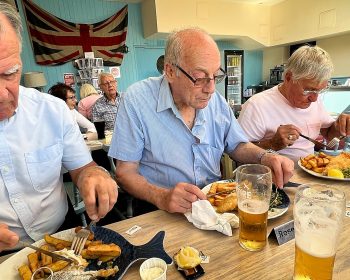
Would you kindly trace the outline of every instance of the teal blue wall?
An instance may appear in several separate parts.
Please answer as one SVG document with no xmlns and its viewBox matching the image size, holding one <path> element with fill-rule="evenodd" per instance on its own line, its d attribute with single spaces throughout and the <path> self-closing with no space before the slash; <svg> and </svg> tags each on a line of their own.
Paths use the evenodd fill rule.
<svg viewBox="0 0 350 280">
<path fill-rule="evenodd" d="M 129 14 L 129 19 L 127 39 L 127 45 L 129 48 L 129 53 L 125 54 L 123 62 L 121 66 L 121 77 L 118 81 L 118 86 L 120 91 L 125 91 L 128 86 L 137 81 L 150 75 L 157 75 L 156 66 L 156 62 L 152 59 L 163 53 L 164 45 L 164 40 L 147 40 L 143 38 L 141 11 L 141 4 L 128 4 Z M 109 17 L 122 8 L 126 4 L 111 1 L 95 0 L 81 0 L 77 1 L 69 0 L 34 0 L 32 1 L 48 12 L 65 20 L 80 23 L 94 23 Z M 45 88 L 45 92 L 55 83 L 63 81 L 63 73 L 77 73 L 77 71 L 70 62 L 60 66 L 41 66 L 36 64 L 34 58 L 25 22 L 21 0 L 17 0 L 24 25 L 22 60 L 23 60 L 23 73 L 31 71 L 40 71 L 44 72 L 49 84 Z M 244 88 L 251 84 L 256 84 L 261 81 L 262 73 L 262 51 L 249 51 L 245 53 Z M 235 49 L 233 44 L 225 42 L 218 42 L 220 50 L 229 49 Z"/>
</svg>

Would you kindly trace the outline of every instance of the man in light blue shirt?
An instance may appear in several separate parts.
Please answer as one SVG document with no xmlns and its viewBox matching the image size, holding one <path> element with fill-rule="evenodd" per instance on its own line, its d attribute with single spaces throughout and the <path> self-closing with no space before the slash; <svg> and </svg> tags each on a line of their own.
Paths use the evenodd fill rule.
<svg viewBox="0 0 350 280">
<path fill-rule="evenodd" d="M 292 176 L 293 162 L 283 157 L 269 154 L 264 150 L 248 142 L 246 137 L 225 100 L 215 89 L 215 84 L 225 79 L 225 74 L 220 67 L 220 54 L 216 44 L 208 34 L 198 29 L 185 29 L 174 33 L 170 36 L 166 46 L 164 76 L 145 80 L 132 85 L 122 97 L 118 112 L 112 143 L 109 152 L 110 156 L 117 159 L 116 175 L 118 180 L 129 193 L 138 198 L 145 200 L 166 211 L 183 213 L 190 209 L 192 203 L 198 199 L 206 199 L 200 188 L 221 178 L 220 161 L 223 152 L 229 154 L 232 158 L 241 162 L 260 162 L 269 166 L 273 169 L 277 184 L 281 186 Z"/>
<path fill-rule="evenodd" d="M 45 233 L 54 233 L 64 222 L 68 207 L 61 172 L 62 166 L 68 170 L 74 183 L 78 186 L 81 195 L 84 200 L 87 213 L 92 220 L 98 220 L 106 215 L 111 209 L 115 203 L 118 195 L 116 183 L 105 170 L 101 170 L 92 160 L 90 153 L 77 126 L 74 122 L 66 105 L 63 101 L 34 89 L 30 89 L 19 86 L 22 64 L 20 56 L 21 44 L 21 21 L 19 15 L 10 4 L 0 3 L 0 203 L 1 207 L 0 216 L 0 251 L 12 248 L 16 245 L 19 239 L 29 242 L 43 238 Z"/>
</svg>

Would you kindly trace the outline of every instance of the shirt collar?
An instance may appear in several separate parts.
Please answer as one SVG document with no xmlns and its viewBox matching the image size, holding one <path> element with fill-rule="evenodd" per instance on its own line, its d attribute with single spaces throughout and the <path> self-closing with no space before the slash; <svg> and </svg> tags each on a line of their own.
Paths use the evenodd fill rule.
<svg viewBox="0 0 350 280">
<path fill-rule="evenodd" d="M 177 111 L 171 92 L 169 84 L 163 74 L 162 78 L 159 91 L 159 97 L 157 107 L 157 112 L 160 112 L 166 110 L 170 108 L 175 112 Z"/>
</svg>

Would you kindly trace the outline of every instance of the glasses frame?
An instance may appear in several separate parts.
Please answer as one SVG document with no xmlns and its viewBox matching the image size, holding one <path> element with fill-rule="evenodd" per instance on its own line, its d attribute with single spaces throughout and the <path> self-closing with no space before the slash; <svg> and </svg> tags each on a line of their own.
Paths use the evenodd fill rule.
<svg viewBox="0 0 350 280">
<path fill-rule="evenodd" d="M 107 86 L 116 84 L 118 82 L 115 80 L 111 81 L 108 81 L 100 84 L 100 86 Z"/>
<path fill-rule="evenodd" d="M 302 87 L 303 91 L 303 96 L 307 96 L 311 94 L 314 94 L 319 95 L 325 93 L 330 89 L 330 85 L 328 85 L 324 88 L 319 90 L 305 90 L 302 85 L 301 85 L 299 81 L 297 81 L 300 87 Z"/>
<path fill-rule="evenodd" d="M 199 87 L 205 86 L 209 84 L 211 80 L 215 80 L 213 81 L 217 84 L 221 82 L 225 79 L 227 75 L 225 71 L 220 67 L 220 72 L 221 70 L 223 74 L 221 75 L 214 75 L 213 78 L 206 77 L 202 78 L 198 78 L 196 79 L 194 78 L 183 69 L 183 68 L 176 64 L 173 64 L 173 67 L 174 66 L 180 70 L 187 78 L 193 82 L 194 86 Z"/>
<path fill-rule="evenodd" d="M 77 98 L 74 94 L 74 96 L 68 97 L 66 97 L 66 100 L 77 100 Z"/>
</svg>

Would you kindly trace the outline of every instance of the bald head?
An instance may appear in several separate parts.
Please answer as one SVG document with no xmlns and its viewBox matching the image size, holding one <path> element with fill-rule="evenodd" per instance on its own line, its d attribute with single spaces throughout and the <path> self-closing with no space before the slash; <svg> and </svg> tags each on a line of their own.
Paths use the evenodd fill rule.
<svg viewBox="0 0 350 280">
<path fill-rule="evenodd" d="M 168 38 L 165 51 L 165 63 L 174 64 L 180 64 L 189 57 L 193 56 L 199 51 L 205 52 L 206 49 L 215 50 L 219 53 L 217 45 L 210 35 L 205 31 L 199 28 L 186 28 L 171 33 Z"/>
</svg>

